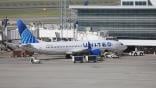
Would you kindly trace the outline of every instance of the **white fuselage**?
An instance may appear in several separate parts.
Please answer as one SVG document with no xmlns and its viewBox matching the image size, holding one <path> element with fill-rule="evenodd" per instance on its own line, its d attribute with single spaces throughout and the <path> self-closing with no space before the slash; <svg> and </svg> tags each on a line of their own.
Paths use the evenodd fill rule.
<svg viewBox="0 0 156 88">
<path fill-rule="evenodd" d="M 128 48 L 121 43 L 117 41 L 107 40 L 93 40 L 95 41 L 69 41 L 63 42 L 65 41 L 55 42 L 48 42 L 36 43 L 32 43 L 30 44 L 32 48 L 30 50 L 37 53 L 48 54 L 71 54 L 73 52 L 80 52 L 84 50 L 88 49 L 88 42 L 91 44 L 91 48 L 94 49 L 99 49 L 105 51 L 103 50 L 108 50 L 116 52 L 126 50 L 124 49 Z"/>
</svg>

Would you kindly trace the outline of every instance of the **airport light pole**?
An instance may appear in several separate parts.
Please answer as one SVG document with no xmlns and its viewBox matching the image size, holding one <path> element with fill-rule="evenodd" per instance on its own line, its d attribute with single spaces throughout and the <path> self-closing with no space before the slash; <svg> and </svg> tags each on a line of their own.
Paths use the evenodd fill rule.
<svg viewBox="0 0 156 88">
<path fill-rule="evenodd" d="M 6 18 L 2 20 L 2 41 L 8 41 L 7 36 L 7 30 L 8 32 L 7 27 L 9 19 L 6 17 Z"/>
<path fill-rule="evenodd" d="M 67 18 L 67 0 L 59 0 L 60 16 L 60 24 L 61 34 L 61 38 L 63 38 L 63 30 L 67 28 L 67 22 L 66 24 Z"/>
<path fill-rule="evenodd" d="M 8 37 L 7 33 L 8 29 L 7 31 L 7 27 L 9 19 L 8 19 L 6 15 L 6 19 L 5 17 L 2 21 L 2 43 L 5 44 L 5 42 L 9 42 L 8 41 L 7 35 Z M 7 47 L 7 45 L 4 46 Z"/>
<path fill-rule="evenodd" d="M 60 12 L 60 26 L 61 34 L 61 38 L 63 38 L 63 1 L 61 0 L 59 0 L 59 4 Z"/>
</svg>

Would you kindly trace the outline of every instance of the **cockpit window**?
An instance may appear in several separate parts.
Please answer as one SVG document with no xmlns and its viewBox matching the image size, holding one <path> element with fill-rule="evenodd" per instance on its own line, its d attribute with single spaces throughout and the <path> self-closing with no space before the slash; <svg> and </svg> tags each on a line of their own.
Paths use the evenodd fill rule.
<svg viewBox="0 0 156 88">
<path fill-rule="evenodd" d="M 124 45 L 122 42 L 121 45 Z"/>
</svg>

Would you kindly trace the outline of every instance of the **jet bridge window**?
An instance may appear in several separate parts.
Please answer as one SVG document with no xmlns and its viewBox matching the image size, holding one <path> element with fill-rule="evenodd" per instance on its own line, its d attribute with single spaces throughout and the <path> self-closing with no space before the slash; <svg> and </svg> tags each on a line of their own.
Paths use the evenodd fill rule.
<svg viewBox="0 0 156 88">
<path fill-rule="evenodd" d="M 133 1 L 125 1 L 121 3 L 123 4 L 121 5 L 125 5 L 130 6 L 134 5 Z"/>
<path fill-rule="evenodd" d="M 137 1 L 136 0 L 135 5 L 140 6 L 146 5 L 146 2 L 144 1 L 145 2 L 141 1 Z"/>
</svg>

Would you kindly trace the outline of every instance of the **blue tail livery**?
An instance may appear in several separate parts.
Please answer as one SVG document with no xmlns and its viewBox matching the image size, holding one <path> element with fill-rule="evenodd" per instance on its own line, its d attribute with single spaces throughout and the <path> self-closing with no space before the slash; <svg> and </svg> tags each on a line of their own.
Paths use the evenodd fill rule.
<svg viewBox="0 0 156 88">
<path fill-rule="evenodd" d="M 38 43 L 38 40 L 37 39 L 30 31 L 26 26 L 22 20 L 20 19 L 18 19 L 17 22 L 18 31 L 20 35 L 21 39 L 21 43 L 24 44 L 37 43 Z"/>
</svg>

